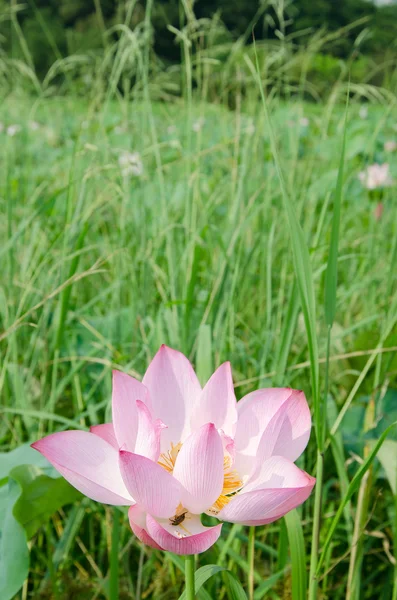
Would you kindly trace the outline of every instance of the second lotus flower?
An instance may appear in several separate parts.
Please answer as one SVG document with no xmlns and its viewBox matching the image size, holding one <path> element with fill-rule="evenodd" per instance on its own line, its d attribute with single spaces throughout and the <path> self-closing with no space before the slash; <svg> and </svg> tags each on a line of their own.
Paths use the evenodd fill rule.
<svg viewBox="0 0 397 600">
<path fill-rule="evenodd" d="M 50 435 L 33 444 L 75 488 L 94 500 L 111 505 L 129 505 L 129 519 L 132 530 L 141 541 L 150 546 L 183 555 L 203 552 L 217 541 L 223 524 L 207 527 L 202 525 L 200 515 L 205 513 L 224 521 L 249 525 L 262 525 L 276 520 L 306 500 L 311 492 L 316 480 L 293 464 L 307 446 L 311 427 L 310 412 L 303 392 L 286 388 L 262 389 L 249 394 L 237 403 L 234 392 L 230 363 L 224 363 L 216 370 L 203 389 L 188 359 L 178 351 L 162 346 L 150 364 L 142 382 L 118 371 L 113 372 L 112 423 L 91 427 L 90 432 L 78 430 L 61 432 Z"/>
</svg>

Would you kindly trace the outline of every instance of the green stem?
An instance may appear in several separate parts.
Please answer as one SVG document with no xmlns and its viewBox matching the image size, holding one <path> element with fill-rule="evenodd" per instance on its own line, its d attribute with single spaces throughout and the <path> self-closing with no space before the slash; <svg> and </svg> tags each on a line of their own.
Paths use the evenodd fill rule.
<svg viewBox="0 0 397 600">
<path fill-rule="evenodd" d="M 315 499 L 313 519 L 313 525 L 312 544 L 310 565 L 309 586 L 308 600 L 317 600 L 318 596 L 317 597 L 318 580 L 316 575 L 318 560 L 320 523 L 321 519 L 322 498 L 323 470 L 324 458 L 322 453 L 318 449 L 317 458 L 316 485 L 315 488 Z"/>
<path fill-rule="evenodd" d="M 249 568 L 248 575 L 248 596 L 249 600 L 253 600 L 254 596 L 254 566 L 255 544 L 255 526 L 251 526 L 249 529 L 248 552 L 248 564 Z"/>
<path fill-rule="evenodd" d="M 309 591 L 308 596 L 309 600 L 317 600 L 318 580 L 316 574 L 318 562 L 319 550 L 319 540 L 321 523 L 322 501 L 323 474 L 324 464 L 324 453 L 327 423 L 326 418 L 326 412 L 329 384 L 329 371 L 330 353 L 332 324 L 327 327 L 327 341 L 326 354 L 325 377 L 324 401 L 320 407 L 320 414 L 319 419 L 320 427 L 317 436 L 318 443 L 315 496 L 313 520 L 312 545 L 311 552 L 309 582 Z"/>
<path fill-rule="evenodd" d="M 195 555 L 187 555 L 185 558 L 185 580 L 186 600 L 195 600 Z"/>
<path fill-rule="evenodd" d="M 118 555 L 119 547 L 120 521 L 120 516 L 117 508 L 114 508 L 113 517 L 113 525 L 111 543 L 110 566 L 109 596 L 109 600 L 119 600 L 119 581 L 118 583 L 119 565 Z"/>
</svg>

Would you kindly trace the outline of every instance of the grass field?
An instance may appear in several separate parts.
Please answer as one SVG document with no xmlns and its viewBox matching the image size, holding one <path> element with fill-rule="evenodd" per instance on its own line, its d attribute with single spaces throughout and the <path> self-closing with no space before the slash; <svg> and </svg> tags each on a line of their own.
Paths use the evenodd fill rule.
<svg viewBox="0 0 397 600">
<path fill-rule="evenodd" d="M 4 528 L 0 543 L 0 571 L 5 589 L 2 596 L 21 598 L 116 599 L 115 580 L 120 582 L 120 599 L 175 599 L 183 592 L 182 559 L 145 548 L 131 535 L 125 511 L 106 507 L 82 498 L 50 469 L 28 444 L 46 433 L 100 423 L 109 418 L 112 368 L 140 377 L 161 342 L 188 354 L 203 382 L 224 359 L 232 362 L 237 398 L 256 388 L 283 385 L 304 389 L 317 423 L 328 422 L 319 457 L 315 431 L 299 465 L 313 475 L 323 468 L 322 497 L 313 495 L 290 519 L 256 529 L 255 538 L 242 526 L 225 524 L 220 541 L 197 561 L 199 565 L 214 563 L 231 569 L 254 598 L 304 599 L 310 568 L 319 567 L 318 587 L 311 581 L 310 598 L 397 599 L 396 438 L 391 430 L 374 461 L 371 452 L 387 426 L 397 420 L 397 291 L 396 287 L 397 227 L 394 184 L 368 191 L 358 176 L 371 163 L 390 163 L 390 175 L 397 182 L 397 151 L 385 151 L 385 142 L 397 139 L 395 102 L 390 94 L 363 105 L 356 94 L 349 105 L 346 127 L 343 89 L 323 102 L 306 103 L 298 96 L 282 100 L 278 94 L 268 97 L 269 123 L 258 91 L 247 96 L 235 94 L 233 111 L 223 102 L 209 104 L 190 90 L 184 100 L 153 101 L 149 82 L 142 97 L 129 101 L 112 93 L 88 100 L 70 94 L 48 97 L 17 90 L 3 99 L 0 110 L 1 210 L 1 407 L 0 436 L 2 445 L 0 502 Z M 202 598 L 232 598 L 225 579 L 212 577 L 198 595 Z M 337 290 L 324 282 L 331 246 L 337 253 Z M 337 185 L 344 131 L 346 138 L 342 187 Z M 340 236 L 331 226 L 340 200 Z M 319 523 L 319 549 L 312 545 L 312 533 Z"/>
</svg>

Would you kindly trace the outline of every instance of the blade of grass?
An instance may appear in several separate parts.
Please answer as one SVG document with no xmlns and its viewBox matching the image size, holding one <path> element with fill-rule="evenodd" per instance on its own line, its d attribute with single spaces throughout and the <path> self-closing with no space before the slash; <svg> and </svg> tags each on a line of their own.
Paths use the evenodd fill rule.
<svg viewBox="0 0 397 600">
<path fill-rule="evenodd" d="M 331 333 L 336 311 L 337 277 L 340 220 L 343 187 L 343 182 L 346 140 L 348 101 L 347 95 L 345 114 L 343 136 L 337 180 L 334 199 L 332 227 L 328 262 L 325 277 L 325 319 L 327 327 L 327 338 L 325 372 L 325 378 L 322 414 L 320 421 L 320 430 L 318 438 L 317 467 L 317 478 L 315 492 L 315 499 L 313 519 L 312 551 L 311 553 L 309 583 L 309 600 L 316 600 L 318 593 L 318 581 L 316 576 L 318 556 L 322 506 L 322 496 L 324 465 L 324 450 L 327 412 L 325 407 L 328 399 L 330 351 L 331 343 Z"/>
<path fill-rule="evenodd" d="M 292 596 L 293 600 L 306 600 L 307 596 L 306 558 L 303 530 L 300 517 L 296 508 L 285 515 L 284 519 L 287 529 L 289 545 L 291 554 L 292 572 Z"/>
</svg>

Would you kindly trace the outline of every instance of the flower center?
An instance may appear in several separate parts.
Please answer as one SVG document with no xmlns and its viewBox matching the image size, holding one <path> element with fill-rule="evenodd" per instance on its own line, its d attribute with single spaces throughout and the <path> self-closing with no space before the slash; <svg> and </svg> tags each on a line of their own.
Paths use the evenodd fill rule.
<svg viewBox="0 0 397 600">
<path fill-rule="evenodd" d="M 241 488 L 243 484 L 236 470 L 231 469 L 233 462 L 231 456 L 228 454 L 224 456 L 224 480 L 222 492 L 214 504 L 206 511 L 210 515 L 215 516 L 229 503 L 231 499 Z M 168 472 L 172 474 L 174 469 L 177 457 L 182 446 L 181 442 L 176 444 L 171 443 L 171 450 L 161 454 L 157 463 L 161 466 Z M 179 505 L 174 517 L 170 518 L 171 525 L 176 526 L 181 525 L 185 519 L 188 512 L 182 505 Z"/>
<path fill-rule="evenodd" d="M 220 511 L 229 503 L 232 498 L 240 489 L 244 485 L 237 472 L 237 471 L 231 468 L 233 461 L 229 454 L 224 457 L 224 482 L 222 492 L 216 501 L 209 509 L 207 513 L 213 516 L 217 516 Z"/>
<path fill-rule="evenodd" d="M 170 473 L 172 473 L 174 469 L 175 465 L 176 459 L 182 446 L 181 442 L 175 445 L 171 441 L 171 449 L 166 452 L 161 454 L 157 463 Z"/>
</svg>

